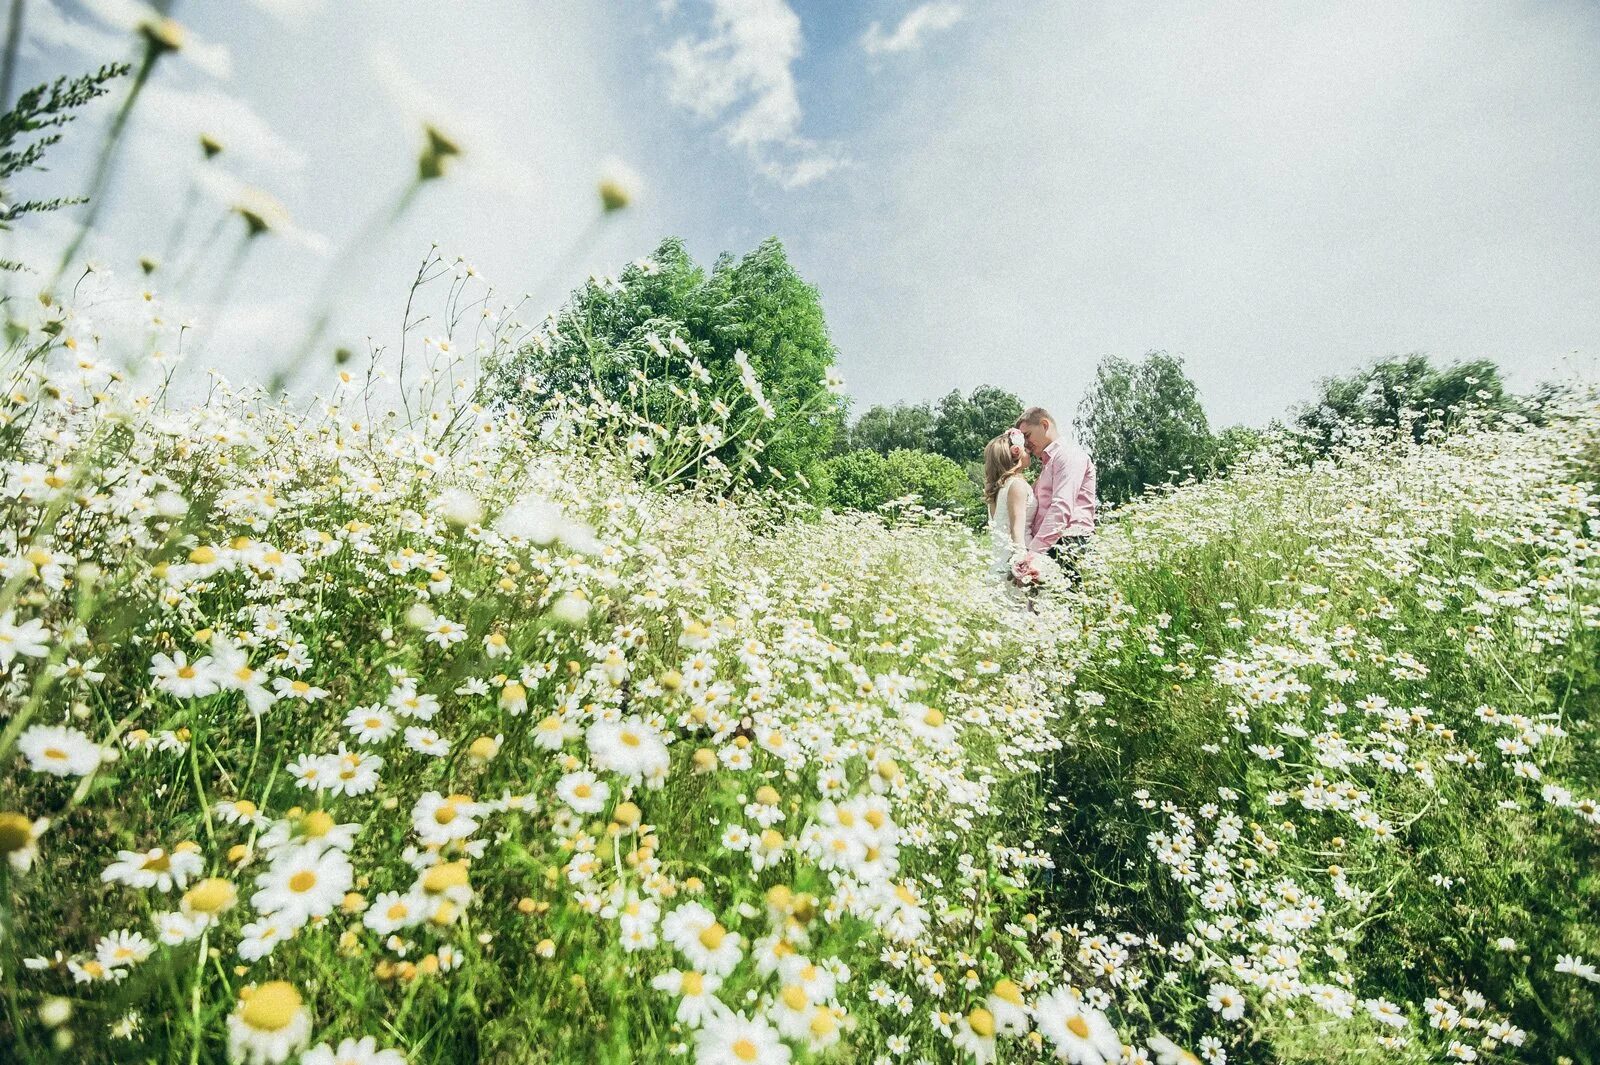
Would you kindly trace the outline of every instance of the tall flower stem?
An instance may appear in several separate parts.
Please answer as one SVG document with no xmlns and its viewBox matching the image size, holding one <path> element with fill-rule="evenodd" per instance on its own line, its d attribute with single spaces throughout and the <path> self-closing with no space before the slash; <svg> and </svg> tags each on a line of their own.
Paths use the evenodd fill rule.
<svg viewBox="0 0 1600 1065">
<path fill-rule="evenodd" d="M 15 74 L 16 62 L 23 25 L 26 0 L 12 0 L 5 41 L 3 60 L 0 60 L 0 107 L 9 108 Z"/>
<path fill-rule="evenodd" d="M 114 157 L 134 107 L 160 56 L 179 47 L 170 28 L 146 24 L 144 54 L 127 95 L 109 125 L 93 169 L 84 213 L 77 232 L 67 247 L 48 288 L 54 289 L 65 274 L 98 216 L 113 167 Z"/>
</svg>

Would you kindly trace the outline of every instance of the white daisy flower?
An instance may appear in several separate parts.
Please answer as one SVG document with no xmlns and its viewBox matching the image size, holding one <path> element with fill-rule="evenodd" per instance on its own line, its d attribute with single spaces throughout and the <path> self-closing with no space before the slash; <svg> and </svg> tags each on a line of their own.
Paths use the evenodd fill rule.
<svg viewBox="0 0 1600 1065">
<path fill-rule="evenodd" d="M 27 759 L 31 770 L 59 776 L 84 776 L 98 767 L 102 760 L 102 748 L 79 730 L 62 726 L 33 725 L 24 730 L 18 741 L 18 749 Z"/>
</svg>

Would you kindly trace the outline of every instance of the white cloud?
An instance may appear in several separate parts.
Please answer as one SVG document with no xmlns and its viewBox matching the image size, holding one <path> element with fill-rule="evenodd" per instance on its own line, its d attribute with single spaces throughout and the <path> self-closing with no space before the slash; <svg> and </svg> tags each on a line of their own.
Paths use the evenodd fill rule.
<svg viewBox="0 0 1600 1065">
<path fill-rule="evenodd" d="M 227 157 L 241 159 L 269 173 L 285 175 L 302 170 L 307 162 L 306 153 L 272 128 L 245 100 L 216 89 L 187 90 L 153 82 L 146 86 L 138 111 L 141 119 L 151 122 L 171 138 L 187 141 L 188 150 L 198 154 L 197 141 L 201 133 L 210 134 L 222 144 Z"/>
<path fill-rule="evenodd" d="M 768 162 L 760 165 L 760 171 L 786 189 L 797 189 L 813 184 L 832 174 L 842 167 L 849 165 L 849 161 L 839 150 L 830 150 L 806 142 L 808 150 L 796 158 L 781 162 Z"/>
<path fill-rule="evenodd" d="M 69 49 L 105 61 L 118 56 L 127 50 L 128 42 L 125 38 L 72 18 L 62 12 L 52 0 L 42 0 L 26 9 L 24 19 L 24 36 L 23 47 L 26 54 L 37 54 L 40 45 Z"/>
<path fill-rule="evenodd" d="M 323 0 L 248 0 L 256 7 L 277 18 L 286 25 L 296 28 L 305 25 L 310 16 L 320 13 L 324 5 Z"/>
<path fill-rule="evenodd" d="M 960 4 L 935 0 L 919 6 L 906 14 L 891 33 L 885 34 L 880 23 L 874 21 L 860 40 L 861 46 L 870 55 L 916 51 L 921 47 L 927 34 L 947 30 L 960 21 L 964 12 Z"/>
<path fill-rule="evenodd" d="M 669 69 L 669 89 L 673 101 L 706 120 L 726 120 L 721 133 L 730 145 L 746 149 L 762 172 L 789 188 L 814 182 L 838 167 L 844 159 L 837 146 L 823 145 L 800 135 L 803 116 L 793 69 L 804 49 L 800 19 L 785 0 L 712 0 L 712 20 L 706 37 L 681 37 L 661 54 Z"/>
</svg>

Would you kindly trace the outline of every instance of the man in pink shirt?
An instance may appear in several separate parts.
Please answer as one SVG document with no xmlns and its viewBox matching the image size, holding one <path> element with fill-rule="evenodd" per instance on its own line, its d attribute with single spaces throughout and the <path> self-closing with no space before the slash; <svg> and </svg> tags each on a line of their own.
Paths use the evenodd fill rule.
<svg viewBox="0 0 1600 1065">
<path fill-rule="evenodd" d="M 1076 574 L 1076 562 L 1094 528 L 1096 507 L 1095 469 L 1091 457 L 1083 450 L 1070 442 L 1059 439 L 1055 421 L 1044 408 L 1032 407 L 1015 424 L 1024 436 L 1028 451 L 1042 462 L 1041 469 L 1034 486 L 1036 507 L 1029 531 L 1028 552 L 1047 552 L 1071 573 Z"/>
</svg>

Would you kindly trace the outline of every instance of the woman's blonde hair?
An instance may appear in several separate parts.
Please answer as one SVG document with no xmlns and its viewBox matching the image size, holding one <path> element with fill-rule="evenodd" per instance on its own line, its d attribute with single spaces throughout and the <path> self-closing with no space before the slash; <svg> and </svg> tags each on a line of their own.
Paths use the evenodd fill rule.
<svg viewBox="0 0 1600 1065">
<path fill-rule="evenodd" d="M 1000 488 L 1009 478 L 1022 472 L 1030 460 L 1023 445 L 1021 432 L 1013 428 L 999 435 L 989 442 L 984 452 L 985 498 L 991 505 L 996 502 Z"/>
</svg>

